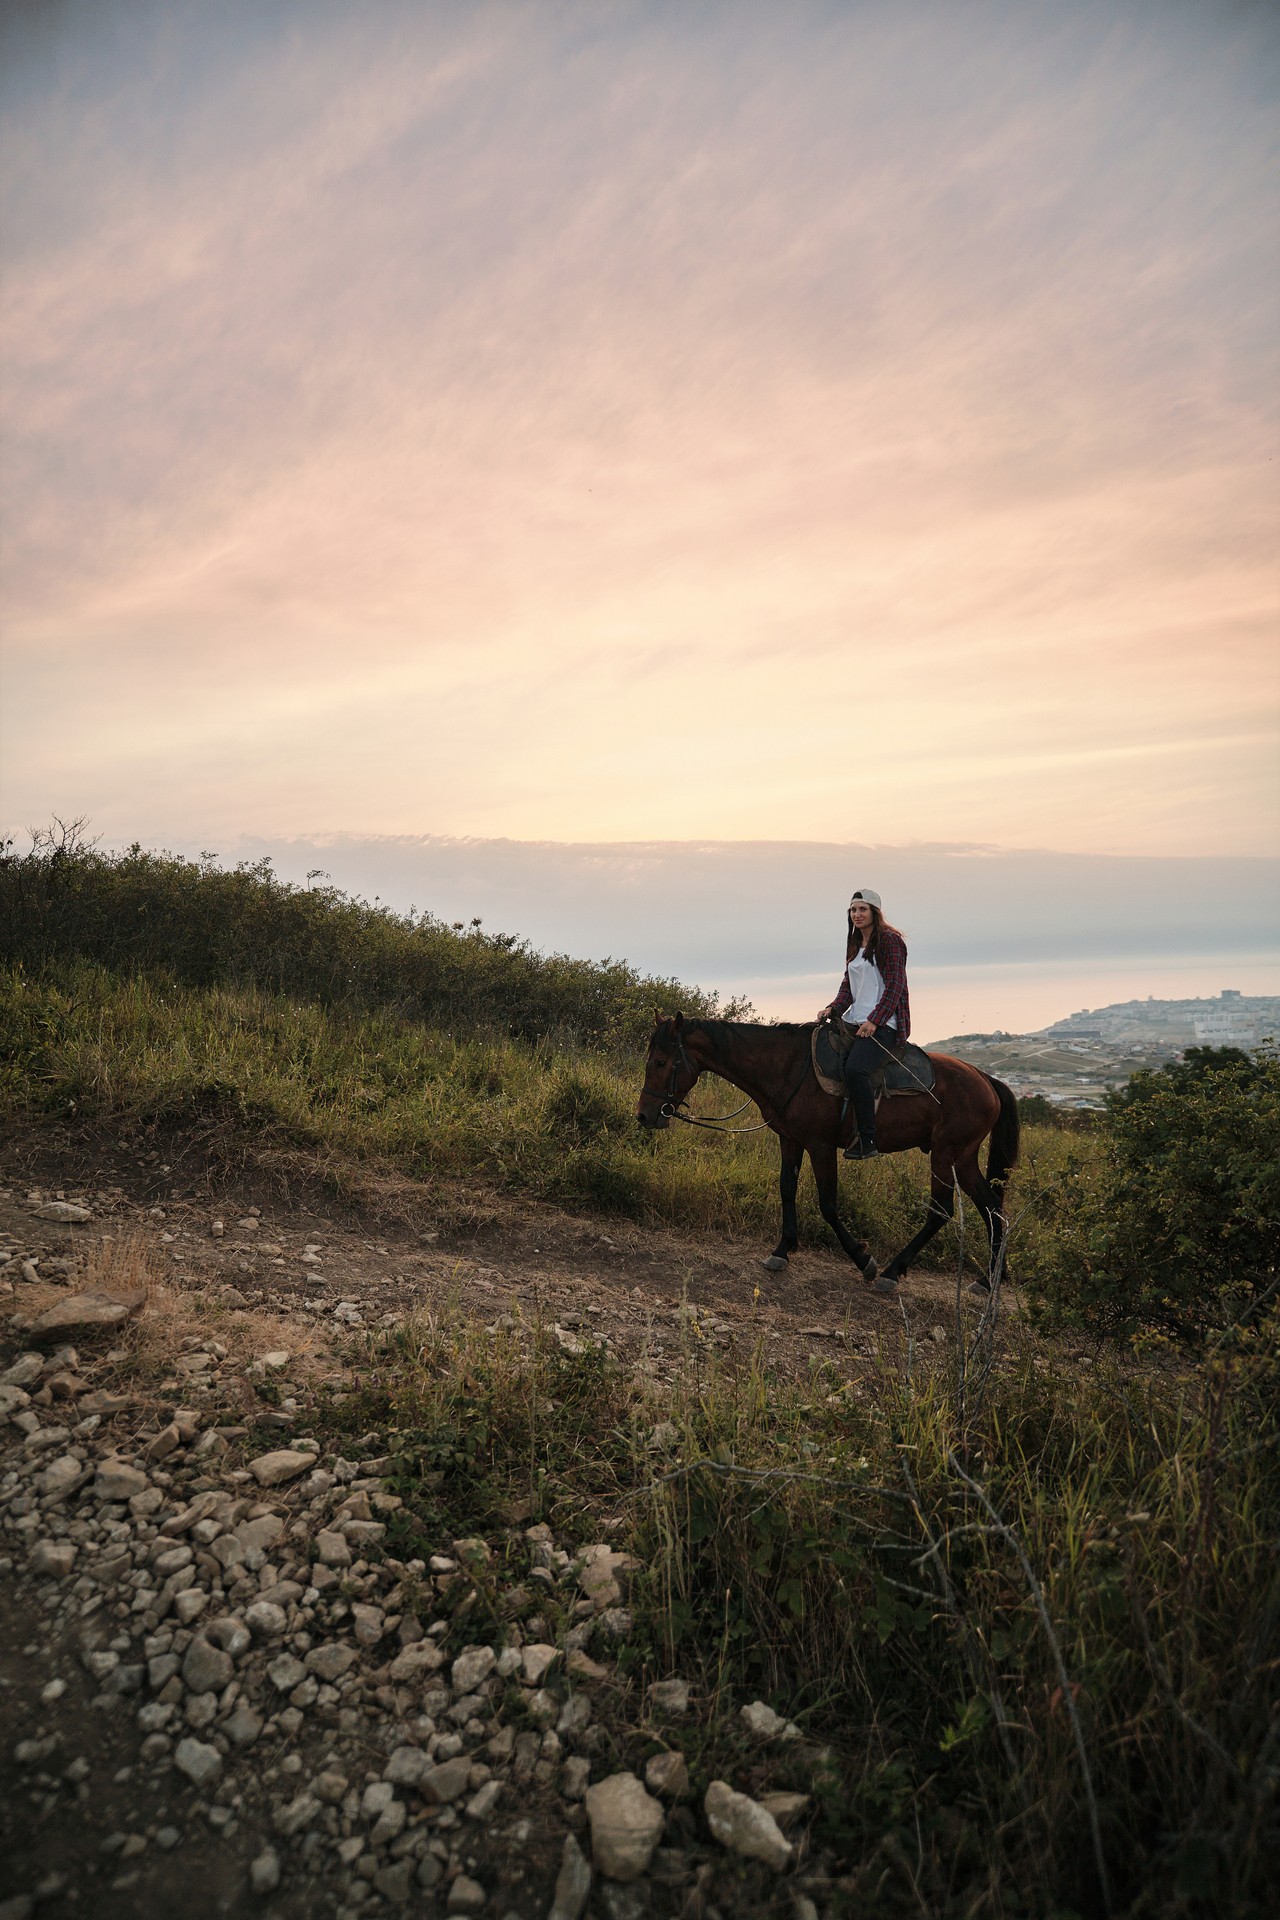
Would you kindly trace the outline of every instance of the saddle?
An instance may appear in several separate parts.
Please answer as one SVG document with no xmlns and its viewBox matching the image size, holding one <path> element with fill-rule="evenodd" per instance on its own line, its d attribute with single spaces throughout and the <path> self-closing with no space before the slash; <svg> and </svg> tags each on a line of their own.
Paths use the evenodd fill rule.
<svg viewBox="0 0 1280 1920">
<path fill-rule="evenodd" d="M 931 1057 L 921 1048 L 906 1042 L 893 1046 L 883 1040 L 886 1051 L 881 1067 L 871 1074 L 876 1098 L 909 1095 L 932 1091 L 936 1082 Z M 823 1090 L 842 1098 L 847 1091 L 843 1075 L 844 1060 L 856 1035 L 838 1019 L 821 1021 L 812 1029 L 811 1054 L 814 1072 Z"/>
</svg>

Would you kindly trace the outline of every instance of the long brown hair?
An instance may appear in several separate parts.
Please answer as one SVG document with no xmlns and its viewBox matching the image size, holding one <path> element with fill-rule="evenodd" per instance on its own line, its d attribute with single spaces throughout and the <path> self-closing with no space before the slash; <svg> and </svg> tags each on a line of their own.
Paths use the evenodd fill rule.
<svg viewBox="0 0 1280 1920">
<path fill-rule="evenodd" d="M 848 930 L 846 946 L 846 967 L 859 951 L 864 951 L 867 958 L 878 965 L 880 936 L 885 932 L 896 934 L 899 939 L 904 939 L 903 935 L 886 921 L 880 908 L 869 902 L 859 902 L 868 906 L 872 917 L 872 924 L 864 949 L 862 945 L 862 937 L 855 928 L 852 921 L 852 903 L 848 911 Z"/>
</svg>

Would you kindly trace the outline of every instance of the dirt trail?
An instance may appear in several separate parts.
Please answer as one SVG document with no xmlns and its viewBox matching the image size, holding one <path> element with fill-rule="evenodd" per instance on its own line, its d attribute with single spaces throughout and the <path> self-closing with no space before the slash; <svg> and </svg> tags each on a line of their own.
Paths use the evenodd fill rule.
<svg viewBox="0 0 1280 1920">
<path fill-rule="evenodd" d="M 176 1139 L 142 1154 L 107 1151 L 69 1136 L 44 1132 L 0 1150 L 0 1183 L 19 1197 L 31 1188 L 92 1194 L 100 1221 L 143 1237 L 185 1289 L 235 1287 L 250 1305 L 321 1322 L 344 1303 L 354 1304 L 368 1326 L 451 1300 L 482 1316 L 520 1308 L 567 1325 L 574 1317 L 627 1355 L 685 1301 L 702 1309 L 705 1330 L 726 1345 L 766 1339 L 772 1361 L 804 1366 L 809 1356 L 830 1357 L 902 1327 L 900 1300 L 875 1296 L 838 1250 L 802 1249 L 782 1274 L 766 1274 L 760 1261 L 767 1245 L 586 1217 L 459 1187 L 442 1196 L 400 1178 L 364 1176 L 351 1203 L 303 1192 L 282 1199 L 281 1184 L 303 1187 L 296 1158 L 282 1175 L 283 1156 L 264 1155 L 229 1182 L 210 1172 L 197 1143 Z M 955 1274 L 919 1269 L 908 1276 L 900 1295 L 921 1332 L 954 1314 Z M 45 1228 L 40 1241 L 45 1261 L 76 1257 L 77 1230 Z M 15 1229 L 8 1202 L 0 1201 L 0 1231 Z M 30 1240 L 33 1225 L 25 1209 L 18 1224 Z"/>
<path fill-rule="evenodd" d="M 759 1248 L 519 1206 L 472 1190 L 433 1195 L 407 1181 L 364 1177 L 350 1202 L 335 1200 L 301 1162 L 261 1156 L 228 1179 L 191 1138 L 100 1140 L 42 1128 L 0 1149 L 0 1375 L 0 1634 L 0 1920 L 49 1915 L 191 1916 L 477 1912 L 499 1919 L 546 1914 L 566 1835 L 583 1832 L 585 1782 L 632 1763 L 610 1744 L 608 1611 L 577 1595 L 578 1568 L 548 1540 L 528 1548 L 578 1623 L 555 1658 L 581 1661 L 577 1684 L 598 1694 L 545 1696 L 566 1736 L 503 1730 L 497 1671 L 471 1696 L 464 1681 L 408 1699 L 398 1664 L 437 1629 L 412 1615 L 405 1593 L 434 1575 L 359 1550 L 381 1532 L 379 1463 L 300 1457 L 280 1484 L 218 1469 L 223 1435 L 252 1432 L 252 1452 L 289 1448 L 316 1378 L 333 1375 L 352 1330 L 391 1327 L 410 1313 L 458 1308 L 490 1324 L 517 1310 L 557 1327 L 562 1343 L 599 1338 L 658 1373 L 676 1364 L 692 1310 L 698 1340 L 741 1358 L 762 1341 L 773 1364 L 803 1371 L 820 1358 L 856 1379 L 859 1356 L 902 1334 L 900 1303 L 874 1296 L 836 1253 L 803 1252 L 780 1277 L 763 1272 Z M 151 1343 L 151 1373 L 106 1338 L 85 1338 L 71 1355 L 27 1342 L 32 1319 L 116 1259 L 159 1277 L 136 1338 Z M 642 1894 L 598 1878 L 590 1913 L 631 1920 L 645 1913 L 715 1917 L 711 1880 L 731 1867 L 703 1843 L 690 1811 L 675 1804 Z M 954 1276 L 921 1275 L 903 1289 L 913 1327 L 924 1337 L 954 1309 Z M 385 1773 L 429 1761 L 437 1783 L 461 1764 L 453 1801 L 384 1785 Z M 769 1872 L 754 1866 L 720 1894 L 741 1912 L 772 1908 Z M 250 1620 L 233 1660 L 200 1636 Z M 283 1368 L 276 1411 L 257 1394 L 265 1357 Z M 40 1215 L 53 1202 L 83 1206 L 91 1218 L 70 1224 Z M 190 1411 L 191 1431 L 165 1440 L 177 1396 Z M 211 1770 L 208 1782 L 181 1771 L 184 1743 Z M 103 1477 L 110 1457 L 124 1464 L 125 1489 L 114 1494 Z M 832 1884 L 821 1860 L 791 1892 Z M 370 1646 L 348 1672 L 352 1619 Z M 318 1555 L 324 1541 L 341 1569 L 340 1592 Z M 509 1650 L 507 1685 L 530 1680 Z M 191 1676 L 192 1642 L 214 1677 Z M 531 1682 L 523 1694 L 534 1723 L 542 1696 Z"/>
</svg>

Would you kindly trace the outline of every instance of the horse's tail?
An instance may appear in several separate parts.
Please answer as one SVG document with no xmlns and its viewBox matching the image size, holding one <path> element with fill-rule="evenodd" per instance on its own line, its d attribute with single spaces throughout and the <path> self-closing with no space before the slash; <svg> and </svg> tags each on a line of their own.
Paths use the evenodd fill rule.
<svg viewBox="0 0 1280 1920">
<path fill-rule="evenodd" d="M 1017 1100 L 1010 1087 L 988 1073 L 985 1077 L 999 1098 L 1000 1113 L 991 1134 L 986 1173 L 988 1183 L 1002 1192 L 1007 1176 L 1017 1164 L 1020 1147 L 1020 1120 Z"/>
</svg>

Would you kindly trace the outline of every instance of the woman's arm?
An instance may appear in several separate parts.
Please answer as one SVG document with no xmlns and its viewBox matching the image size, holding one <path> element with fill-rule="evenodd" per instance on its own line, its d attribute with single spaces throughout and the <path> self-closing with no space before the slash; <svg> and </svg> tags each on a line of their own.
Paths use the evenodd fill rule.
<svg viewBox="0 0 1280 1920">
<path fill-rule="evenodd" d="M 820 1011 L 819 1019 L 832 1015 L 840 1015 L 852 1002 L 853 996 L 846 968 L 842 976 L 835 996 L 828 1006 Z"/>
<path fill-rule="evenodd" d="M 872 1027 L 879 1028 L 898 1012 L 906 986 L 906 966 L 907 952 L 905 944 L 899 936 L 886 931 L 881 934 L 877 961 L 884 983 L 884 990 L 869 1019 Z"/>
</svg>

